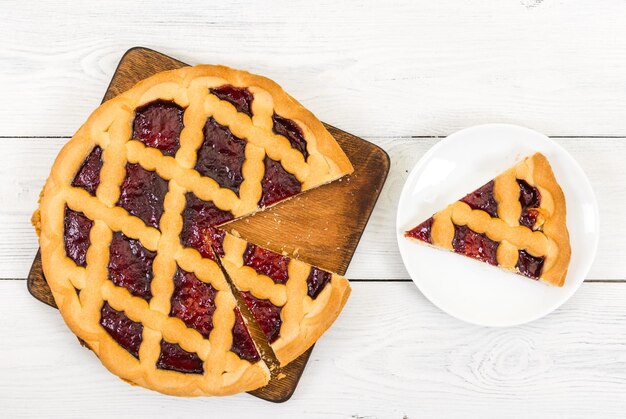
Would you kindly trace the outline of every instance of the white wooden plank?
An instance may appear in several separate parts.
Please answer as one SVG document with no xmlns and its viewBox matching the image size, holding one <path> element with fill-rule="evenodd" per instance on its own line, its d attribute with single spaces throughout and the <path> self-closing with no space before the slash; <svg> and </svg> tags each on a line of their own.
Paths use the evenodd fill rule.
<svg viewBox="0 0 626 419">
<path fill-rule="evenodd" d="M 0 27 L 0 107 L 3 115 L 0 136 L 71 135 L 100 100 L 123 51 L 139 43 L 191 62 L 221 63 L 250 70 L 275 79 L 323 120 L 362 136 L 446 135 L 463 127 L 486 122 L 507 122 L 525 125 L 551 135 L 626 135 L 622 114 L 626 108 L 626 38 L 625 2 L 588 0 L 571 3 L 546 0 L 460 2 L 455 0 L 425 1 L 352 2 L 287 0 L 273 2 L 235 1 L 209 5 L 199 0 L 183 2 L 123 1 L 43 2 L 31 8 L 16 0 L 0 2 L 3 23 Z"/>
<path fill-rule="evenodd" d="M 54 158 L 67 139 L 47 138 L 0 138 L 0 177 L 6 180 L 0 184 L 0 196 L 6 197 L 6 204 L 0 208 L 0 278 L 25 278 L 37 248 L 37 240 L 29 221 L 30 215 L 35 208 L 40 190 L 48 174 Z M 623 250 L 626 246 L 626 221 L 623 216 L 623 209 L 626 204 L 626 190 L 623 185 L 626 177 L 626 139 L 606 138 L 557 138 L 557 142 L 566 148 L 582 166 L 588 175 L 595 189 L 600 208 L 601 222 L 601 239 L 598 255 L 589 275 L 590 279 L 626 279 L 626 268 L 621 261 Z M 404 279 L 408 277 L 398 253 L 395 236 L 395 219 L 396 207 L 404 180 L 415 163 L 438 139 L 375 138 L 370 140 L 380 145 L 389 152 L 392 162 L 389 177 L 348 271 L 348 277 L 358 279 L 382 278 L 387 279 Z"/>
<path fill-rule="evenodd" d="M 58 417 L 115 417 L 195 416 L 228 417 L 282 417 L 370 417 L 383 418 L 444 417 L 448 418 L 521 417 L 554 418 L 622 417 L 626 404 L 626 354 L 623 335 L 626 318 L 626 287 L 622 284 L 584 284 L 571 301 L 547 317 L 524 326 L 500 329 L 471 326 L 446 315 L 427 302 L 412 283 L 354 283 L 352 296 L 337 322 L 318 342 L 294 397 L 285 404 L 277 406 L 246 395 L 222 398 L 177 399 L 130 386 L 107 372 L 89 351 L 81 347 L 65 326 L 58 312 L 34 300 L 27 294 L 24 281 L 0 281 L 0 303 L 5 314 L 0 319 L 0 404 L 4 417 L 27 415 Z"/>
</svg>

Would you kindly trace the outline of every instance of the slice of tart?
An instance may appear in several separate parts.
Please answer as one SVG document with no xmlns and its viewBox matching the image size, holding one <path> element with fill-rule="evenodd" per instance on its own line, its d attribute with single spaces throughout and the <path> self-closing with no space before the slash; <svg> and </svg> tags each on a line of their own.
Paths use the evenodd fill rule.
<svg viewBox="0 0 626 419">
<path fill-rule="evenodd" d="M 560 287 L 564 284 L 570 259 L 571 251 L 566 221 L 566 207 L 564 195 L 545 156 L 540 153 L 536 153 L 517 164 L 484 185 L 455 202 L 405 233 L 405 237 L 429 244 L 437 248 L 446 249 L 536 280 Z"/>
</svg>

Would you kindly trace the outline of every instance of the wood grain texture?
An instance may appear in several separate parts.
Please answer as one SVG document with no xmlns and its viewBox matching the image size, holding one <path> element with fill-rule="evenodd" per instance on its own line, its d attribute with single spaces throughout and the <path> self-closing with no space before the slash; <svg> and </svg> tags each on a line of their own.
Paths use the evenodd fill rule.
<svg viewBox="0 0 626 419">
<path fill-rule="evenodd" d="M 54 158 L 67 139 L 47 138 L 0 138 L 0 177 L 9 181 L 0 183 L 1 195 L 7 197 L 6 202 L 0 209 L 0 278 L 26 278 L 38 245 L 36 237 L 29 220 L 30 215 L 37 204 L 38 195 L 48 174 Z M 601 237 L 597 257 L 587 278 L 599 280 L 620 280 L 626 278 L 626 265 L 619 263 L 626 248 L 626 220 L 623 215 L 623 209 L 626 205 L 626 188 L 624 183 L 626 178 L 626 138 L 554 138 L 556 142 L 565 148 L 582 165 L 594 188 L 600 208 Z M 389 176 L 359 244 L 347 274 L 350 279 L 403 280 L 409 278 L 397 249 L 395 234 L 395 218 L 400 192 L 409 171 L 425 152 L 437 142 L 439 138 L 368 138 L 373 142 L 385 149 L 391 158 L 392 164 Z M 279 218 L 272 219 L 272 223 L 284 222 Z"/>
<path fill-rule="evenodd" d="M 328 185 L 293 198 L 287 202 L 230 224 L 226 229 L 239 232 L 249 241 L 277 251 L 285 251 L 315 265 L 341 274 L 345 273 L 386 179 L 390 164 L 388 155 L 380 148 L 357 137 L 327 125 L 331 133 L 346 152 L 354 167 L 354 173 Z M 141 80 L 161 71 L 180 68 L 187 65 L 155 51 L 139 47 L 135 47 L 127 51 L 121 59 L 104 96 L 105 101 L 129 89 Z M 272 377 L 267 385 L 249 393 L 268 402 L 284 403 L 293 395 L 313 349 L 312 347 L 287 366 L 272 372 Z M 27 280 L 28 291 L 38 300 L 55 308 L 54 299 L 43 274 L 41 256 L 39 250 L 32 264 Z M 255 339 L 265 339 L 261 330 L 255 327 L 250 331 Z M 251 319 L 253 315 L 247 310 L 241 310 Z"/>
<path fill-rule="evenodd" d="M 76 344 L 76 340 L 55 311 L 33 299 L 25 292 L 23 281 L 0 281 L 0 299 L 5 305 L 11 302 L 11 316 L 0 316 L 0 336 L 11 338 L 0 346 L 0 404 L 4 417 L 25 416 L 37 411 L 51 417 L 83 417 L 88 410 L 90 417 L 185 417 L 208 416 L 217 418 L 266 417 L 330 418 L 400 418 L 405 417 L 488 418 L 505 417 L 622 418 L 626 405 L 626 347 L 624 343 L 624 324 L 626 320 L 626 287 L 622 284 L 585 284 L 571 300 L 549 316 L 524 326 L 500 329 L 467 325 L 445 314 L 430 304 L 411 283 L 353 283 L 353 296 L 335 325 L 319 341 L 297 390 L 289 402 L 279 406 L 263 403 L 245 394 L 227 398 L 178 399 L 128 385 L 106 371 L 93 354 Z"/>
<path fill-rule="evenodd" d="M 29 8 L 17 0 L 4 0 L 0 5 L 3 24 L 0 28 L 0 84 L 3 119 L 0 136 L 71 135 L 102 98 L 102 86 L 108 83 L 122 52 L 138 43 L 164 52 L 190 63 L 221 63 L 263 74 L 275 80 L 322 120 L 361 137 L 427 135 L 446 135 L 461 128 L 485 122 L 506 122 L 524 125 L 550 135 L 626 135 L 626 126 L 622 123 L 626 100 L 626 29 L 623 24 L 626 3 L 617 1 L 580 0 L 574 5 L 557 0 L 411 1 L 332 1 L 278 0 L 269 5 L 251 0 L 238 0 L 208 7 L 203 1 L 172 2 L 126 1 L 45 2 Z"/>
</svg>

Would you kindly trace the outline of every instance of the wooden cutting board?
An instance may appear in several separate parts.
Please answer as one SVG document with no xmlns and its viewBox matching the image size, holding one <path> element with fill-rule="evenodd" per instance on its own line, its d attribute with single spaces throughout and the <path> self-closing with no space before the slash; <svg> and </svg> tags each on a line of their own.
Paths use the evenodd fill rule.
<svg viewBox="0 0 626 419">
<path fill-rule="evenodd" d="M 388 173 L 390 162 L 387 153 L 377 146 L 357 137 L 325 124 L 351 160 L 355 170 L 353 174 L 338 181 L 307 192 L 267 210 L 231 223 L 224 227 L 227 231 L 236 230 L 249 241 L 279 252 L 284 251 L 312 264 L 344 275 L 380 193 Z M 126 51 L 119 64 L 104 97 L 105 101 L 129 89 L 139 81 L 161 71 L 179 68 L 188 65 L 148 48 L 136 47 Z M 313 348 L 281 370 L 286 376 L 281 379 L 274 378 L 263 388 L 250 392 L 254 396 L 273 402 L 284 402 L 292 396 Z M 54 300 L 42 271 L 40 252 L 38 252 L 31 268 L 27 282 L 30 293 L 39 300 L 56 308 Z"/>
</svg>

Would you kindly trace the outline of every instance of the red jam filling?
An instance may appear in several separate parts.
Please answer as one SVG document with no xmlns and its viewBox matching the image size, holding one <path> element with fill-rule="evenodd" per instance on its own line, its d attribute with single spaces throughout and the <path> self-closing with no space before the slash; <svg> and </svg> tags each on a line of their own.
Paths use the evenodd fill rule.
<svg viewBox="0 0 626 419">
<path fill-rule="evenodd" d="M 241 294 L 255 319 L 259 326 L 266 336 L 270 343 L 274 342 L 279 337 L 282 320 L 280 315 L 281 311 L 281 307 L 274 306 L 269 300 L 258 299 L 248 292 L 242 292 Z"/>
<path fill-rule="evenodd" d="M 158 100 L 136 109 L 133 125 L 133 131 L 132 138 L 143 143 L 147 146 L 159 149 L 164 155 L 173 156 L 180 146 L 180 134 L 183 128 L 183 119 L 184 109 L 173 102 Z"/>
<path fill-rule="evenodd" d="M 530 185 L 525 181 L 520 179 L 516 179 L 520 189 L 519 201 L 522 207 L 522 212 L 519 220 L 519 224 L 532 229 L 535 225 L 538 213 L 535 209 L 540 207 L 541 197 L 538 189 Z"/>
<path fill-rule="evenodd" d="M 254 98 L 250 91 L 246 88 L 240 88 L 230 85 L 225 85 L 215 88 L 209 89 L 210 92 L 221 100 L 227 101 L 233 105 L 238 112 L 244 113 L 251 117 L 252 117 L 251 105 Z"/>
<path fill-rule="evenodd" d="M 273 120 L 273 132 L 288 139 L 292 147 L 301 153 L 306 161 L 308 158 L 309 154 L 307 150 L 307 144 L 301 129 L 295 122 L 274 113 L 272 118 Z"/>
<path fill-rule="evenodd" d="M 164 211 L 164 198 L 168 189 L 168 183 L 164 180 L 155 172 L 146 170 L 138 164 L 126 164 L 126 176 L 120 188 L 120 197 L 117 205 L 125 209 L 131 214 L 141 219 L 146 225 L 158 228 L 159 221 Z"/>
<path fill-rule="evenodd" d="M 530 278 L 537 279 L 541 276 L 541 274 L 545 258 L 543 257 L 536 257 L 531 255 L 523 249 L 518 252 L 518 261 L 516 265 L 517 270 L 523 275 Z"/>
<path fill-rule="evenodd" d="M 310 298 L 315 299 L 328 283 L 332 279 L 332 274 L 330 273 L 315 267 L 312 267 L 309 274 L 307 278 L 307 285 L 308 291 L 307 293 Z"/>
<path fill-rule="evenodd" d="M 177 344 L 161 340 L 161 352 L 157 362 L 157 368 L 167 370 L 171 370 L 185 373 L 204 374 L 204 367 L 203 362 L 196 353 L 187 352 Z"/>
<path fill-rule="evenodd" d="M 269 277 L 277 284 L 282 284 L 286 283 L 289 277 L 288 274 L 288 266 L 290 259 L 289 257 L 267 250 L 252 244 L 248 244 L 244 253 L 243 260 L 244 265 L 248 266 L 254 269 L 257 273 L 265 275 Z"/>
<path fill-rule="evenodd" d="M 120 232 L 114 232 L 110 247 L 110 257 L 108 265 L 109 277 L 114 284 L 125 288 L 132 294 L 149 301 L 152 296 L 150 287 L 153 276 L 152 263 L 157 253 L 148 250 L 137 240 L 129 238 Z"/>
<path fill-rule="evenodd" d="M 95 196 L 97 188 L 100 182 L 100 173 L 102 166 L 102 149 L 97 145 L 90 153 L 84 161 L 72 182 L 72 186 L 82 188 L 88 192 L 93 196 Z"/>
<path fill-rule="evenodd" d="M 431 217 L 420 224 L 416 227 L 404 233 L 406 237 L 412 238 L 428 243 L 432 244 L 431 231 L 434 219 L 435 218 Z"/>
<path fill-rule="evenodd" d="M 497 218 L 497 203 L 493 195 L 494 181 L 492 180 L 478 189 L 463 198 L 459 201 L 467 203 L 473 210 L 482 210 L 488 213 L 492 217 Z"/>
<path fill-rule="evenodd" d="M 183 220 L 183 226 L 181 234 L 181 242 L 183 246 L 195 248 L 204 258 L 214 259 L 212 247 L 222 256 L 224 256 L 223 243 L 225 232 L 212 227 L 233 219 L 233 215 L 229 212 L 221 210 L 211 202 L 204 201 L 198 198 L 193 193 L 189 192 L 186 195 L 186 206 L 182 214 Z"/>
<path fill-rule="evenodd" d="M 174 290 L 171 299 L 171 307 L 170 316 L 176 317 L 180 319 L 188 326 L 198 331 L 203 337 L 208 338 L 210 333 L 213 328 L 213 315 L 216 308 L 215 299 L 217 291 L 213 286 L 198 279 L 196 275 L 178 268 L 174 276 Z"/>
<path fill-rule="evenodd" d="M 286 171 L 280 163 L 265 156 L 265 173 L 262 182 L 262 196 L 259 202 L 260 207 L 268 206 L 292 196 L 301 191 L 301 185 L 295 176 Z"/>
<path fill-rule="evenodd" d="M 216 181 L 220 187 L 229 189 L 238 194 L 240 186 L 243 181 L 243 177 L 241 169 L 245 158 L 245 140 L 239 138 L 233 135 L 229 128 L 219 124 L 211 116 L 207 120 L 203 130 L 204 138 L 203 142 L 198 152 L 195 168 L 201 175 L 210 177 Z"/>
<path fill-rule="evenodd" d="M 253 341 L 246 327 L 239 309 L 235 308 L 234 310 L 235 314 L 235 322 L 232 330 L 233 340 L 231 351 L 237 354 L 242 359 L 254 363 L 260 360 L 260 358 Z"/>
<path fill-rule="evenodd" d="M 143 324 L 130 320 L 123 311 L 119 311 L 115 310 L 105 301 L 101 309 L 101 315 L 100 324 L 115 341 L 137 359 L 139 358 L 139 349 L 142 339 Z"/>
<path fill-rule="evenodd" d="M 66 255 L 71 259 L 79 266 L 86 267 L 86 253 L 91 243 L 89 235 L 94 222 L 89 219 L 81 212 L 77 212 L 70 209 L 66 206 L 65 210 L 64 229 L 64 239 Z"/>
<path fill-rule="evenodd" d="M 455 226 L 455 233 L 453 241 L 453 247 L 455 252 L 493 265 L 497 265 L 496 251 L 499 243 L 491 240 L 486 235 L 475 232 L 466 226 Z"/>
<path fill-rule="evenodd" d="M 519 220 L 519 224 L 528 227 L 528 228 L 533 229 L 537 219 L 538 213 L 536 210 L 532 209 L 525 209 L 527 210 L 523 210 Z"/>
</svg>

